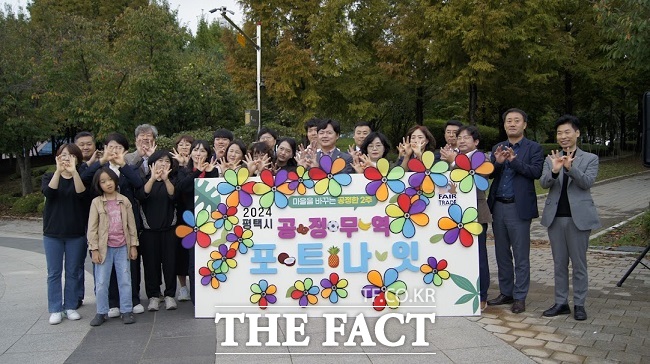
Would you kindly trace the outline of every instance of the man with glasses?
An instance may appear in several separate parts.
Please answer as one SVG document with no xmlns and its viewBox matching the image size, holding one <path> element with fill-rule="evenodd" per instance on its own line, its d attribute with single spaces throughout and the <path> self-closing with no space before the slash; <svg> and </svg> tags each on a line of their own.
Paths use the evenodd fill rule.
<svg viewBox="0 0 650 364">
<path fill-rule="evenodd" d="M 130 153 L 125 156 L 125 160 L 127 164 L 138 167 L 140 177 L 144 179 L 149 174 L 149 169 L 147 161 L 150 156 L 155 152 L 156 148 L 155 139 L 157 138 L 158 132 L 156 127 L 148 124 L 142 124 L 135 128 L 136 146 L 136 151 Z"/>
<path fill-rule="evenodd" d="M 352 158 L 349 154 L 339 151 L 341 150 L 335 146 L 340 134 L 340 124 L 335 120 L 328 119 L 326 120 L 322 120 L 318 125 L 318 140 L 320 148 L 318 152 L 309 154 L 307 150 L 301 155 L 299 164 L 303 165 L 305 168 L 318 167 L 320 163 L 320 159 L 325 155 L 328 155 L 333 161 L 339 158 L 345 159 L 346 167 L 340 172 L 350 174 L 355 172 L 352 166 Z"/>
</svg>

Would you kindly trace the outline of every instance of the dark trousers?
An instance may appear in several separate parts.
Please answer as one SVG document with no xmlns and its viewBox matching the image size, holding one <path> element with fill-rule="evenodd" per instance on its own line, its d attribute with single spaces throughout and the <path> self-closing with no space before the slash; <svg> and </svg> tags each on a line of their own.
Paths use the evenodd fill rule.
<svg viewBox="0 0 650 364">
<path fill-rule="evenodd" d="M 530 231 L 531 219 L 521 219 L 518 214 L 515 204 L 505 204 L 497 201 L 494 205 L 492 226 L 495 239 L 495 250 L 498 269 L 499 287 L 501 294 L 512 297 L 517 300 L 525 300 L 528 292 L 530 280 Z"/>
<path fill-rule="evenodd" d="M 159 231 L 144 230 L 140 236 L 140 243 L 145 279 L 145 290 L 148 298 L 159 297 L 163 276 L 165 285 L 164 296 L 174 297 L 176 293 L 176 257 L 177 239 L 173 230 Z M 161 265 L 162 267 L 162 278 L 161 275 Z"/>
<path fill-rule="evenodd" d="M 487 293 L 489 288 L 490 282 L 490 273 L 488 259 L 487 249 L 486 245 L 487 231 L 488 226 L 487 222 L 482 224 L 483 229 L 482 233 L 478 236 L 479 270 L 480 298 L 481 301 L 487 301 Z"/>
<path fill-rule="evenodd" d="M 136 260 L 130 260 L 131 289 L 132 293 L 132 305 L 135 306 L 141 303 L 139 295 L 141 279 L 141 262 L 140 251 Z M 109 285 L 109 307 L 111 308 L 120 307 L 120 302 L 119 289 L 115 269 L 113 266 L 111 273 Z"/>
</svg>

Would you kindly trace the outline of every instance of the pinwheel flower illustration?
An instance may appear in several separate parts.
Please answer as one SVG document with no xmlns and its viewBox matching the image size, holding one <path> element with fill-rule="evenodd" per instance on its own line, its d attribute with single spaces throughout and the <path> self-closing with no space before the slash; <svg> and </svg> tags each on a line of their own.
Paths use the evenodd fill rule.
<svg viewBox="0 0 650 364">
<path fill-rule="evenodd" d="M 288 189 L 291 191 L 297 191 L 301 195 L 306 194 L 307 190 L 314 188 L 314 181 L 310 179 L 309 174 L 307 169 L 302 166 L 298 166 L 295 172 L 293 171 L 289 172 L 288 177 Z"/>
<path fill-rule="evenodd" d="M 217 207 L 217 209 L 212 212 L 211 216 L 215 220 L 214 225 L 217 230 L 223 227 L 226 231 L 231 231 L 234 225 L 238 224 L 239 220 L 237 216 L 237 206 L 228 206 L 224 203 L 220 203 Z"/>
<path fill-rule="evenodd" d="M 478 190 L 485 191 L 489 185 L 488 180 L 482 175 L 488 175 L 494 171 L 494 165 L 486 160 L 485 154 L 477 151 L 472 154 L 471 159 L 464 154 L 458 154 L 454 162 L 458 168 L 451 171 L 450 175 L 450 179 L 455 182 L 459 182 L 459 189 L 464 193 L 470 192 L 475 184 Z"/>
<path fill-rule="evenodd" d="M 481 224 L 475 221 L 478 216 L 477 208 L 469 207 L 463 212 L 460 206 L 456 204 L 451 204 L 448 210 L 449 217 L 442 217 L 438 222 L 438 227 L 443 230 L 447 230 L 442 239 L 448 244 L 452 244 L 460 238 L 461 244 L 466 247 L 470 247 L 473 243 L 473 236 L 471 235 L 477 236 L 484 230 Z"/>
<path fill-rule="evenodd" d="M 223 195 L 228 195 L 225 203 L 229 206 L 236 206 L 240 204 L 245 207 L 249 207 L 252 203 L 252 197 L 254 181 L 246 182 L 249 176 L 249 171 L 245 168 L 241 168 L 236 172 L 233 170 L 226 170 L 224 174 L 225 182 L 222 182 L 217 185 L 217 191 Z"/>
<path fill-rule="evenodd" d="M 368 195 L 375 196 L 380 201 L 386 201 L 388 198 L 388 191 L 389 189 L 396 193 L 403 193 L 405 186 L 401 179 L 405 173 L 404 169 L 400 165 L 391 169 L 389 163 L 386 159 L 382 158 L 377 163 L 377 167 L 369 167 L 364 170 L 364 176 L 371 182 L 366 185 L 366 191 Z"/>
<path fill-rule="evenodd" d="M 290 195 L 294 192 L 289 189 L 287 181 L 288 177 L 288 172 L 285 170 L 278 171 L 274 178 L 272 171 L 267 169 L 261 172 L 260 177 L 262 182 L 255 183 L 253 190 L 254 193 L 261 196 L 259 202 L 261 207 L 268 208 L 275 204 L 279 208 L 284 209 L 288 204 L 288 199 L 285 195 Z"/>
<path fill-rule="evenodd" d="M 363 287 L 361 293 L 366 298 L 374 298 L 373 303 L 373 308 L 377 311 L 382 311 L 387 306 L 394 310 L 400 306 L 400 297 L 406 293 L 407 285 L 402 281 L 398 280 L 398 272 L 393 267 L 385 271 L 383 278 L 379 271 L 373 270 L 369 271 L 367 275 L 368 282 L 372 284 Z"/>
<path fill-rule="evenodd" d="M 427 205 L 423 200 L 419 200 L 417 196 L 411 197 L 405 194 L 398 195 L 397 204 L 389 204 L 385 210 L 386 214 L 390 217 L 395 218 L 390 224 L 390 231 L 395 234 L 400 233 L 401 232 L 405 237 L 410 238 L 415 235 L 415 225 L 424 226 L 428 224 L 429 218 L 427 214 L 423 213 Z"/>
<path fill-rule="evenodd" d="M 249 248 L 251 248 L 254 244 L 253 240 L 251 240 L 253 233 L 250 229 L 244 229 L 242 226 L 238 225 L 234 227 L 232 232 L 227 234 L 226 241 L 230 242 L 230 248 L 240 252 L 242 254 L 246 254 Z"/>
<path fill-rule="evenodd" d="M 317 293 L 318 294 L 320 290 L 319 286 L 314 286 L 312 278 L 306 278 L 304 281 L 298 280 L 295 282 L 293 287 L 294 289 L 291 295 L 292 298 L 299 301 L 299 306 L 305 307 L 309 304 L 316 305 L 318 301 Z"/>
<path fill-rule="evenodd" d="M 343 299 L 347 297 L 349 293 L 345 289 L 348 285 L 348 281 L 345 279 L 340 279 L 337 273 L 330 273 L 329 278 L 325 278 L 320 281 L 320 285 L 324 288 L 321 292 L 321 296 L 327 299 L 328 297 L 330 302 L 336 304 L 339 300 L 339 298 Z"/>
<path fill-rule="evenodd" d="M 446 269 L 448 264 L 446 260 L 444 259 L 437 261 L 435 257 L 429 257 L 426 264 L 421 265 L 420 270 L 424 275 L 423 279 L 424 283 L 429 284 L 433 283 L 435 286 L 439 286 L 444 282 L 442 281 L 450 278 L 450 273 Z"/>
<path fill-rule="evenodd" d="M 217 289 L 219 288 L 221 282 L 226 282 L 227 278 L 226 274 L 216 270 L 213 267 L 213 260 L 209 260 L 206 268 L 206 266 L 199 268 L 199 273 L 202 277 L 201 280 L 201 284 L 205 286 L 209 284 L 212 288 Z"/>
<path fill-rule="evenodd" d="M 350 174 L 339 173 L 344 170 L 346 163 L 343 158 L 338 158 L 332 162 L 331 156 L 321 156 L 320 163 L 320 168 L 311 168 L 309 171 L 309 175 L 311 179 L 317 181 L 314 186 L 314 190 L 317 194 L 322 195 L 328 192 L 333 197 L 337 197 L 341 195 L 342 191 L 342 186 L 346 186 L 350 184 L 352 180 Z"/>
<path fill-rule="evenodd" d="M 435 189 L 435 185 L 442 187 L 446 186 L 448 182 L 447 177 L 443 174 L 448 171 L 449 165 L 444 161 L 440 161 L 434 164 L 435 160 L 434 154 L 430 151 L 425 151 L 422 156 L 422 160 L 414 159 L 409 160 L 408 165 L 409 170 L 415 173 L 409 177 L 409 184 L 413 187 L 419 187 L 424 193 L 429 194 L 433 193 Z"/>
<path fill-rule="evenodd" d="M 228 273 L 229 269 L 234 268 L 238 265 L 234 258 L 237 252 L 235 249 L 229 248 L 224 244 L 220 244 L 217 250 L 211 252 L 210 257 L 212 260 L 212 266 L 215 271 L 221 273 Z"/>
<path fill-rule="evenodd" d="M 412 198 L 415 196 L 421 200 L 425 202 L 426 205 L 428 205 L 430 201 L 429 199 L 434 196 L 435 196 L 435 193 L 425 194 L 421 189 L 412 187 L 409 187 L 404 190 L 404 194 Z"/>
<path fill-rule="evenodd" d="M 182 245 L 184 248 L 189 249 L 193 247 L 195 243 L 203 248 L 207 248 L 211 243 L 210 235 L 216 232 L 215 226 L 207 221 L 210 215 L 207 210 L 201 210 L 197 215 L 195 221 L 194 214 L 190 211 L 185 211 L 183 214 L 183 220 L 189 225 L 181 225 L 177 226 L 175 232 L 178 237 L 182 239 Z"/>
<path fill-rule="evenodd" d="M 251 292 L 254 293 L 250 297 L 250 302 L 253 304 L 258 304 L 261 309 L 266 309 L 269 304 L 275 304 L 277 301 L 275 294 L 277 291 L 277 287 L 271 283 L 270 286 L 266 280 L 262 279 L 257 283 L 253 283 L 250 287 Z"/>
</svg>

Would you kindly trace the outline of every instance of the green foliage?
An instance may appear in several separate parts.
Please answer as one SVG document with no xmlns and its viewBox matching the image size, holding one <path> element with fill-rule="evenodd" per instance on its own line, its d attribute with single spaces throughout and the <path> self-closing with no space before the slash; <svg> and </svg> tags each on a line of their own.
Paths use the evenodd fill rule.
<svg viewBox="0 0 650 364">
<path fill-rule="evenodd" d="M 12 211 L 18 213 L 24 214 L 28 213 L 37 212 L 38 205 L 42 203 L 44 199 L 43 195 L 39 192 L 33 193 L 19 198 L 13 203 L 12 207 Z"/>
<path fill-rule="evenodd" d="M 10 194 L 3 194 L 1 195 L 0 196 L 0 205 L 7 206 L 12 206 L 18 199 L 18 197 L 16 197 Z"/>
</svg>

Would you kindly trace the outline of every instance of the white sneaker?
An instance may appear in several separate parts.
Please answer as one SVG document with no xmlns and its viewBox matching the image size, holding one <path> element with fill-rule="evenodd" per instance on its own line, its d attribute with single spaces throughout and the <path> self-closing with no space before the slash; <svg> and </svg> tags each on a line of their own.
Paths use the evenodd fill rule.
<svg viewBox="0 0 650 364">
<path fill-rule="evenodd" d="M 174 298 L 172 297 L 167 296 L 166 298 L 165 296 L 165 306 L 166 310 L 174 310 L 177 308 L 177 304 Z"/>
<path fill-rule="evenodd" d="M 132 312 L 135 314 L 140 314 L 144 312 L 144 306 L 143 308 L 142 304 L 138 304 L 134 306 L 133 307 Z"/>
<path fill-rule="evenodd" d="M 80 320 L 81 318 L 80 314 L 75 310 L 66 310 L 66 317 L 70 320 Z"/>
<path fill-rule="evenodd" d="M 121 316 L 119 308 L 115 307 L 111 308 L 110 308 L 107 315 L 108 315 L 109 318 L 116 318 Z"/>
<path fill-rule="evenodd" d="M 186 286 L 182 286 L 179 291 L 178 300 L 181 301 L 187 301 L 191 300 L 190 293 L 187 287 Z"/>
<path fill-rule="evenodd" d="M 62 316 L 63 316 L 62 312 L 58 312 L 54 313 L 51 313 L 49 320 L 49 324 L 53 325 L 60 324 L 62 321 Z"/>
<path fill-rule="evenodd" d="M 158 311 L 159 309 L 160 299 L 157 297 L 153 297 L 149 299 L 148 311 Z"/>
</svg>

